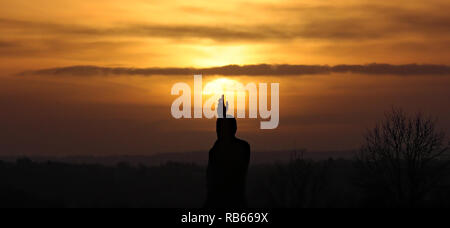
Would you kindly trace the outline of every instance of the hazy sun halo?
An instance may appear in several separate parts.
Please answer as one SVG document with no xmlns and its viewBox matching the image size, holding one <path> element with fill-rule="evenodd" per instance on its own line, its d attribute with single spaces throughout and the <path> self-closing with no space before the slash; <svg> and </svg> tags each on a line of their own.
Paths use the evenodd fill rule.
<svg viewBox="0 0 450 228">
<path fill-rule="evenodd" d="M 218 78 L 206 84 L 203 90 L 203 95 L 210 96 L 214 95 L 219 97 L 224 94 L 227 98 L 232 98 L 241 93 L 245 93 L 246 92 L 241 90 L 243 90 L 243 84 L 240 82 L 236 80 L 227 78 Z"/>
</svg>

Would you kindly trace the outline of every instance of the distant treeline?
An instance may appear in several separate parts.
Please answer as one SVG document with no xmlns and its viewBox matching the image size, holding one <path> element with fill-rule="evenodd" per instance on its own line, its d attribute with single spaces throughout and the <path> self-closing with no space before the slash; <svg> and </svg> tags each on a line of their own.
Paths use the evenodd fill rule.
<svg viewBox="0 0 450 228">
<path fill-rule="evenodd" d="M 126 163 L 120 163 L 115 166 L 69 164 L 53 162 L 34 162 L 26 158 L 11 162 L 0 162 L 0 207 L 139 207 L 162 208 L 195 208 L 202 207 L 205 197 L 205 166 L 192 164 L 168 163 L 157 167 L 133 166 Z M 300 158 L 293 158 L 290 162 L 276 164 L 258 165 L 250 167 L 248 182 L 248 200 L 250 207 L 261 208 L 328 208 L 343 207 L 347 208 L 368 207 L 406 207 L 411 205 L 403 204 L 393 204 L 391 193 L 384 189 L 368 188 L 361 183 L 364 178 L 357 167 L 356 160 L 333 160 L 313 161 Z M 414 207 L 450 207 L 450 197 L 449 178 L 445 178 L 424 197 L 415 203 Z"/>
</svg>

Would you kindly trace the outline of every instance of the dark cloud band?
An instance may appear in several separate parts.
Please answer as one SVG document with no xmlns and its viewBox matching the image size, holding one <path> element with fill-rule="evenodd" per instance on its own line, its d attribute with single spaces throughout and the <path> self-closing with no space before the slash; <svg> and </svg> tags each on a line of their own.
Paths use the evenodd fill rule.
<svg viewBox="0 0 450 228">
<path fill-rule="evenodd" d="M 401 76 L 414 75 L 450 75 L 450 66 L 444 65 L 419 65 L 415 64 L 403 65 L 377 64 L 359 65 L 339 65 L 335 66 L 319 65 L 277 65 L 261 64 L 259 65 L 246 65 L 242 66 L 234 65 L 230 65 L 221 67 L 201 68 L 125 68 L 121 67 L 115 68 L 109 67 L 87 66 L 75 66 L 59 68 L 46 69 L 21 73 L 20 76 L 31 75 L 80 76 L 100 76 L 129 75 L 140 75 L 144 76 L 161 75 L 192 75 L 196 74 L 211 75 L 236 76 L 242 75 L 257 76 L 269 75 L 284 76 L 307 75 L 341 73 L 352 73 L 376 75 L 397 75 Z"/>
</svg>

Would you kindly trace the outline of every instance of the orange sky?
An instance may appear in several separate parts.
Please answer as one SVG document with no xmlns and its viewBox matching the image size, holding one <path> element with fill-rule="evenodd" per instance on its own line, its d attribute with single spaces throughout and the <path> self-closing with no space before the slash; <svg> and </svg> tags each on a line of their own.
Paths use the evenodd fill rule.
<svg viewBox="0 0 450 228">
<path fill-rule="evenodd" d="M 394 106 L 403 108 L 410 113 L 422 111 L 440 119 L 440 128 L 450 130 L 450 108 L 448 104 L 450 80 L 448 66 L 430 66 L 419 69 L 414 65 L 397 68 L 393 65 L 414 63 L 450 65 L 450 0 L 395 0 L 385 1 L 363 0 L 210 0 L 206 1 L 192 0 L 0 0 L 0 155 L 90 155 L 149 154 L 161 152 L 207 151 L 215 139 L 214 120 L 175 120 L 170 114 L 170 107 L 175 97 L 170 95 L 170 86 L 179 81 L 192 83 L 193 75 L 135 75 L 132 68 L 159 67 L 206 67 L 233 64 L 296 64 L 319 65 L 354 64 L 350 73 L 336 70 L 329 74 L 322 71 L 312 75 L 258 75 L 231 77 L 240 82 L 269 83 L 280 83 L 280 125 L 276 130 L 262 131 L 259 127 L 260 120 L 239 120 L 239 136 L 249 141 L 254 150 L 289 150 L 303 148 L 314 150 L 345 150 L 358 148 L 364 131 L 382 118 L 385 112 Z M 13 74 L 29 70 L 61 67 L 77 66 L 54 71 L 47 74 L 20 76 Z M 112 72 L 114 67 L 121 67 L 123 75 L 105 76 L 105 72 Z M 361 66 L 368 63 L 384 63 L 392 65 Z M 209 81 L 217 76 L 205 75 Z"/>
<path fill-rule="evenodd" d="M 170 89 L 175 82 L 185 82 L 193 86 L 193 76 L 122 76 L 104 77 L 98 76 L 86 77 L 78 75 L 70 76 L 43 76 L 11 77 L 0 78 L 0 155 L 50 155 L 55 156 L 78 155 L 146 155 L 167 152 L 208 151 L 216 139 L 214 120 L 202 119 L 173 119 L 170 111 L 172 103 L 177 96 L 170 96 Z M 383 118 L 384 113 L 394 107 L 399 107 L 410 113 L 420 111 L 439 119 L 439 129 L 450 130 L 450 109 L 448 105 L 450 77 L 433 75 L 413 76 L 365 75 L 351 74 L 332 74 L 334 75 L 250 77 L 229 77 L 239 81 L 280 82 L 280 126 L 274 130 L 260 130 L 260 119 L 238 119 L 238 136 L 248 141 L 251 145 L 253 151 L 288 151 L 305 148 L 311 151 L 333 151 L 358 149 L 365 131 Z M 216 77 L 211 76 L 204 79 L 208 81 Z"/>
<path fill-rule="evenodd" d="M 29 69 L 75 65 L 123 66 L 140 67 L 194 66 L 199 67 L 233 64 L 252 64 L 259 63 L 282 64 L 362 64 L 376 62 L 395 64 L 422 63 L 449 64 L 450 60 L 450 2 L 446 0 L 395 0 L 389 1 L 355 0 L 303 1 L 281 0 L 218 0 L 212 1 L 186 0 L 103 0 L 91 1 L 69 0 L 1 0 L 0 17 L 0 71 L 13 72 Z"/>
</svg>

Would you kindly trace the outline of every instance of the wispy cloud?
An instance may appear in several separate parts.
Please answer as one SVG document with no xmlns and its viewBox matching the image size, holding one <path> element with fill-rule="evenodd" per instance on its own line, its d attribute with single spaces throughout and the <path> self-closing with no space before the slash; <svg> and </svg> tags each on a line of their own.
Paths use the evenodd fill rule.
<svg viewBox="0 0 450 228">
<path fill-rule="evenodd" d="M 92 76 L 137 75 L 147 76 L 158 75 L 192 75 L 197 74 L 212 75 L 235 76 L 243 75 L 256 76 L 267 75 L 282 76 L 305 75 L 340 73 L 351 73 L 375 75 L 397 75 L 401 76 L 414 75 L 450 75 L 450 66 L 444 65 L 419 65 L 415 64 L 405 65 L 376 64 L 362 65 L 338 65 L 334 66 L 320 65 L 277 65 L 261 64 L 259 65 L 243 65 L 245 66 L 232 65 L 220 67 L 202 68 L 125 68 L 121 67 L 115 68 L 110 67 L 88 66 L 75 66 L 59 68 L 45 69 L 34 71 L 30 71 L 18 74 L 22 76 L 39 75 L 70 76 Z"/>
<path fill-rule="evenodd" d="M 125 22 L 107 26 L 44 22 L 0 18 L 0 31 L 33 33 L 53 35 L 62 35 L 82 37 L 99 37 L 124 36 L 164 38 L 173 39 L 189 38 L 200 39 L 207 39 L 219 42 L 265 41 L 269 40 L 318 39 L 367 40 L 400 36 L 404 34 L 426 36 L 442 36 L 450 34 L 450 15 L 444 11 L 438 11 L 436 7 L 430 8 L 410 8 L 377 4 L 348 5 L 344 7 L 329 6 L 319 6 L 309 7 L 298 5 L 291 6 L 280 4 L 256 4 L 249 7 L 259 13 L 267 12 L 284 19 L 276 22 L 269 21 L 249 24 L 245 23 L 226 22 L 218 24 L 198 24 L 194 23 L 176 24 L 172 23 L 166 24 L 160 24 L 153 22 L 145 23 Z M 214 14 L 207 10 L 201 9 L 207 13 Z"/>
<path fill-rule="evenodd" d="M 207 2 L 195 0 L 180 4 L 169 1 L 159 4 L 154 4 L 139 0 L 119 0 L 106 4 L 95 2 L 87 4 L 72 0 L 62 3 L 55 0 L 39 1 L 33 5 L 43 3 L 42 7 L 32 7 L 26 14 L 22 13 L 21 1 L 6 2 L 5 13 L 0 16 L 0 68 L 9 67 L 12 63 L 23 67 L 20 71 L 50 66 L 90 65 L 101 66 L 116 64 L 131 66 L 210 66 L 232 64 L 280 63 L 295 64 L 299 62 L 311 64 L 325 64 L 385 62 L 395 64 L 419 63 L 436 64 L 450 64 L 450 18 L 448 1 L 440 0 L 421 1 L 415 0 L 372 1 L 368 0 L 316 1 L 213 1 Z M 86 7 L 102 10 L 99 14 L 85 12 Z M 71 5 L 64 14 L 58 4 L 67 4 Z"/>
<path fill-rule="evenodd" d="M 16 47 L 17 45 L 15 43 L 11 42 L 6 42 L 0 41 L 0 48 L 7 48 Z"/>
</svg>

